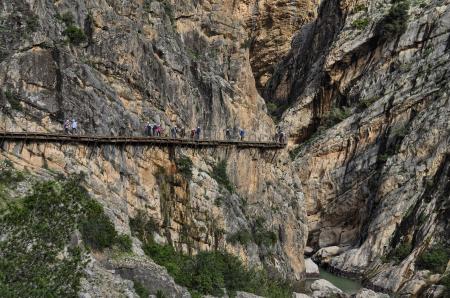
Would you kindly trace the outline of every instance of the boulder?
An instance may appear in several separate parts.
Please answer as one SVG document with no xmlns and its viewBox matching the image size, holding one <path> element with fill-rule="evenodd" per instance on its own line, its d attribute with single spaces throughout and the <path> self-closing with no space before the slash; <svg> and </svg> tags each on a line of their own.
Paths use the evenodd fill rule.
<svg viewBox="0 0 450 298">
<path fill-rule="evenodd" d="M 445 294 L 446 289 L 445 286 L 441 285 L 432 285 L 426 290 L 423 296 L 423 297 L 436 298 L 442 298 L 446 297 Z"/>
<path fill-rule="evenodd" d="M 305 260 L 305 267 L 306 277 L 316 277 L 320 276 L 319 268 L 318 265 L 313 262 L 311 258 L 309 258 Z"/>
<path fill-rule="evenodd" d="M 239 292 L 236 292 L 236 298 L 264 298 L 262 297 L 251 293 L 243 292 L 237 291 Z"/>
<path fill-rule="evenodd" d="M 336 246 L 329 246 L 331 247 L 326 247 L 322 248 L 313 255 L 312 259 L 320 264 L 326 263 L 327 264 L 330 262 L 331 258 L 332 257 L 338 255 L 341 251 L 340 247 Z"/>
<path fill-rule="evenodd" d="M 311 290 L 313 291 L 313 295 L 312 296 L 316 298 L 326 298 L 335 296 L 339 297 L 344 294 L 343 291 L 338 288 L 331 283 L 326 280 L 322 279 L 321 279 L 314 281 L 311 286 Z"/>
<path fill-rule="evenodd" d="M 312 256 L 314 253 L 314 249 L 312 247 L 306 246 L 304 250 L 304 255 L 307 256 Z"/>
<path fill-rule="evenodd" d="M 382 293 L 378 293 L 373 291 L 369 289 L 364 288 L 360 290 L 353 296 L 351 297 L 356 298 L 389 298 L 389 295 Z"/>
<path fill-rule="evenodd" d="M 295 291 L 293 294 L 293 298 L 311 298 L 311 296 L 305 295 L 307 294 L 299 293 L 295 293 Z"/>
</svg>

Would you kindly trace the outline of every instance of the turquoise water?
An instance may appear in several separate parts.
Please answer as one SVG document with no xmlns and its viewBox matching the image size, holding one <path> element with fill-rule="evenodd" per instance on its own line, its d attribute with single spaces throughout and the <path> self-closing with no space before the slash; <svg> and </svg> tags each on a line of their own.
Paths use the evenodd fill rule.
<svg viewBox="0 0 450 298">
<path fill-rule="evenodd" d="M 330 282 L 334 285 L 339 288 L 346 293 L 351 294 L 353 294 L 357 292 L 363 287 L 361 283 L 359 281 L 346 278 L 335 275 L 321 268 L 319 268 L 320 272 L 320 278 L 326 280 Z"/>
<path fill-rule="evenodd" d="M 319 267 L 320 273 L 320 278 L 309 278 L 300 282 L 294 286 L 294 291 L 301 293 L 311 294 L 310 286 L 315 280 L 320 279 L 324 279 L 330 282 L 344 292 L 348 294 L 352 294 L 357 293 L 359 289 L 363 288 L 362 284 L 359 281 L 335 275 Z"/>
</svg>

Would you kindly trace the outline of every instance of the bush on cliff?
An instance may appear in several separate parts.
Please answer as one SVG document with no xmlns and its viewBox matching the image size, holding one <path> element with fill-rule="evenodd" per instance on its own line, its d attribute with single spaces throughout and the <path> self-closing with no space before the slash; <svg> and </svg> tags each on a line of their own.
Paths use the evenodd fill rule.
<svg viewBox="0 0 450 298">
<path fill-rule="evenodd" d="M 215 165 L 211 174 L 212 178 L 213 178 L 222 186 L 230 192 L 234 192 L 234 186 L 232 182 L 230 181 L 226 171 L 227 167 L 227 163 L 226 160 L 222 160 Z"/>
<path fill-rule="evenodd" d="M 228 293 L 232 296 L 238 291 L 245 291 L 255 293 L 267 297 L 291 297 L 293 291 L 287 283 L 270 277 L 265 270 L 247 269 L 237 257 L 227 253 L 219 251 L 201 252 L 194 256 L 188 256 L 178 252 L 170 245 L 160 245 L 152 241 L 148 241 L 143 247 L 145 253 L 160 265 L 165 267 L 177 283 L 186 287 L 195 295 L 202 294 L 206 294 L 220 296 L 224 294 L 222 289 L 226 288 Z"/>
<path fill-rule="evenodd" d="M 77 176 L 64 181 L 48 181 L 35 183 L 29 194 L 21 198 L 9 199 L 6 205 L 0 207 L 0 274 L 0 292 L 2 297 L 76 297 L 80 288 L 80 279 L 87 261 L 85 257 L 87 252 L 83 247 L 70 245 L 70 240 L 78 228 L 83 231 L 83 237 L 91 247 L 100 249 L 116 245 L 123 249 L 129 249 L 131 242 L 127 236 L 118 236 L 108 218 L 103 214 L 103 210 L 99 204 L 90 198 L 86 190 L 80 186 L 81 178 Z M 18 179 L 18 175 L 9 170 L 1 172 L 1 183 L 10 183 L 9 186 L 14 185 Z M 89 223 L 94 223 L 96 227 L 88 227 Z"/>
<path fill-rule="evenodd" d="M 407 28 L 408 16 L 409 7 L 410 7 L 409 1 L 403 0 L 392 0 L 392 5 L 388 13 L 377 25 L 376 32 L 378 36 L 381 40 L 390 40 L 397 37 L 405 32 Z"/>
<path fill-rule="evenodd" d="M 186 179 L 190 180 L 192 177 L 192 171 L 193 163 L 191 159 L 190 158 L 186 156 L 183 156 L 178 159 L 175 161 L 178 170 L 180 174 L 184 176 Z"/>
<path fill-rule="evenodd" d="M 421 253 L 421 254 L 417 260 L 416 263 L 419 269 L 426 269 L 430 270 L 434 272 L 442 273 L 444 272 L 449 261 L 450 254 L 449 249 L 442 246 L 437 246 L 430 248 Z"/>
<path fill-rule="evenodd" d="M 405 243 L 400 243 L 392 252 L 390 256 L 390 259 L 394 261 L 397 265 L 398 264 L 402 261 L 410 254 L 412 250 L 412 246 L 411 243 L 407 242 L 403 242 Z"/>
</svg>

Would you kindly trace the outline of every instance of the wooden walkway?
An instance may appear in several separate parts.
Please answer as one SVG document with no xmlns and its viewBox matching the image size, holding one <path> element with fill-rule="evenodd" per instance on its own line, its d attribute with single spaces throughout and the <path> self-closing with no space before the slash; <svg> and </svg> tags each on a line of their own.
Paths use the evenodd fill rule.
<svg viewBox="0 0 450 298">
<path fill-rule="evenodd" d="M 285 148 L 286 144 L 274 142 L 239 141 L 233 140 L 213 140 L 203 139 L 199 140 L 161 137 L 113 136 L 85 135 L 76 135 L 52 133 L 26 132 L 10 132 L 0 131 L 0 143 L 7 141 L 21 141 L 33 143 L 64 143 L 94 145 L 101 144 L 124 145 L 137 145 L 164 147 L 176 146 L 183 147 L 201 148 L 210 147 L 229 147 L 233 146 L 242 149 L 249 149 L 254 148 L 266 150 L 273 150 Z"/>
</svg>

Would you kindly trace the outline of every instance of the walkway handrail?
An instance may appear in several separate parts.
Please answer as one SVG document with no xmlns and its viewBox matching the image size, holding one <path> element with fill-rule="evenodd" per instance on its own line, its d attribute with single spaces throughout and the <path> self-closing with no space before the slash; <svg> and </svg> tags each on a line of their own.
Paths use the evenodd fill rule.
<svg viewBox="0 0 450 298">
<path fill-rule="evenodd" d="M 166 137 L 144 136 L 124 136 L 90 135 L 65 134 L 59 133 L 33 132 L 18 132 L 0 131 L 0 139 L 3 141 L 28 141 L 38 143 L 53 143 L 106 144 L 148 145 L 161 146 L 202 147 L 213 147 L 234 146 L 238 148 L 246 148 L 275 149 L 281 149 L 285 147 L 286 143 L 268 142 L 260 141 L 220 140 L 202 139 L 198 140 L 189 138 L 174 138 Z"/>
</svg>

